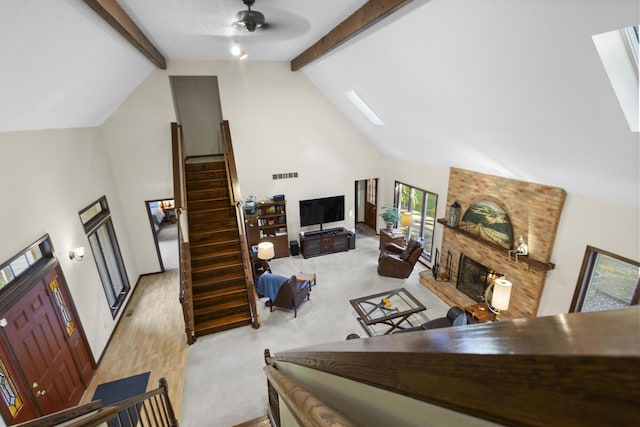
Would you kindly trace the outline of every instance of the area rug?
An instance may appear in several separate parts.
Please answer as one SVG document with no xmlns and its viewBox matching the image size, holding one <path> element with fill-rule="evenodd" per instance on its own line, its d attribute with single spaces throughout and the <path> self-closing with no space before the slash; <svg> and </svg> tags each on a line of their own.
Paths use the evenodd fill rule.
<svg viewBox="0 0 640 427">
<path fill-rule="evenodd" d="M 98 385 L 92 399 L 93 401 L 98 400 L 102 401 L 103 406 L 108 406 L 130 398 L 139 394 L 145 393 L 150 375 L 150 372 L 144 373 L 124 378 L 110 382 Z M 116 418 L 110 422 L 109 426 L 128 427 L 132 427 L 129 423 L 126 409 L 119 412 L 123 421 L 121 425 Z M 137 417 L 135 413 L 130 415 L 133 419 L 133 426 L 137 425 Z"/>
</svg>

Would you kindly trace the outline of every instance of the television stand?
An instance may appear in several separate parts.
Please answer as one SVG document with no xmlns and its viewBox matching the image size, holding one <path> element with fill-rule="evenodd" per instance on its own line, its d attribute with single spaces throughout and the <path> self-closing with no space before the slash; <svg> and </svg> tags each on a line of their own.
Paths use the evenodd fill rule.
<svg viewBox="0 0 640 427">
<path fill-rule="evenodd" d="M 330 229 L 300 233 L 301 253 L 305 259 L 311 257 L 329 254 L 339 252 L 348 251 L 349 247 L 348 241 L 351 233 L 342 227 Z"/>
</svg>

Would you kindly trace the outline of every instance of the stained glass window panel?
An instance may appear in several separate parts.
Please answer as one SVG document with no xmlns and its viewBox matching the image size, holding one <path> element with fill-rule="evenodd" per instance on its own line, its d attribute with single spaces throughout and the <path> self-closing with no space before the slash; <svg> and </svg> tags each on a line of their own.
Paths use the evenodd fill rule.
<svg viewBox="0 0 640 427">
<path fill-rule="evenodd" d="M 0 394 L 9 411 L 14 418 L 24 404 L 14 384 L 5 367 L 5 365 L 2 359 L 0 359 Z"/>
<path fill-rule="evenodd" d="M 72 321 L 65 303 L 63 299 L 56 279 L 55 279 L 49 283 L 49 287 L 52 293 L 60 311 L 64 322 L 66 331 L 68 335 L 71 335 L 74 329 L 74 325 Z"/>
</svg>

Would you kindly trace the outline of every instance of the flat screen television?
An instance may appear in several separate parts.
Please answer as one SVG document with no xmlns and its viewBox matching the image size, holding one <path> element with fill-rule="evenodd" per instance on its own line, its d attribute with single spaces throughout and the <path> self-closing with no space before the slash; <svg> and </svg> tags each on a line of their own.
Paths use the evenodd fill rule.
<svg viewBox="0 0 640 427">
<path fill-rule="evenodd" d="M 300 219 L 300 226 L 307 226 L 339 221 L 344 220 L 344 195 L 337 196 L 313 199 L 299 201 Z"/>
</svg>

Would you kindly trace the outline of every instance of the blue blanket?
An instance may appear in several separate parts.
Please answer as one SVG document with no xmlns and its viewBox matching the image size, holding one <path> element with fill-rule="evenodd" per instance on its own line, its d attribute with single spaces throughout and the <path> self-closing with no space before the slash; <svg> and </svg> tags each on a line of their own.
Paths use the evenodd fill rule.
<svg viewBox="0 0 640 427">
<path fill-rule="evenodd" d="M 258 278 L 257 287 L 257 291 L 259 295 L 263 295 L 267 297 L 273 302 L 280 288 L 280 287 L 290 278 L 265 272 Z"/>
</svg>

